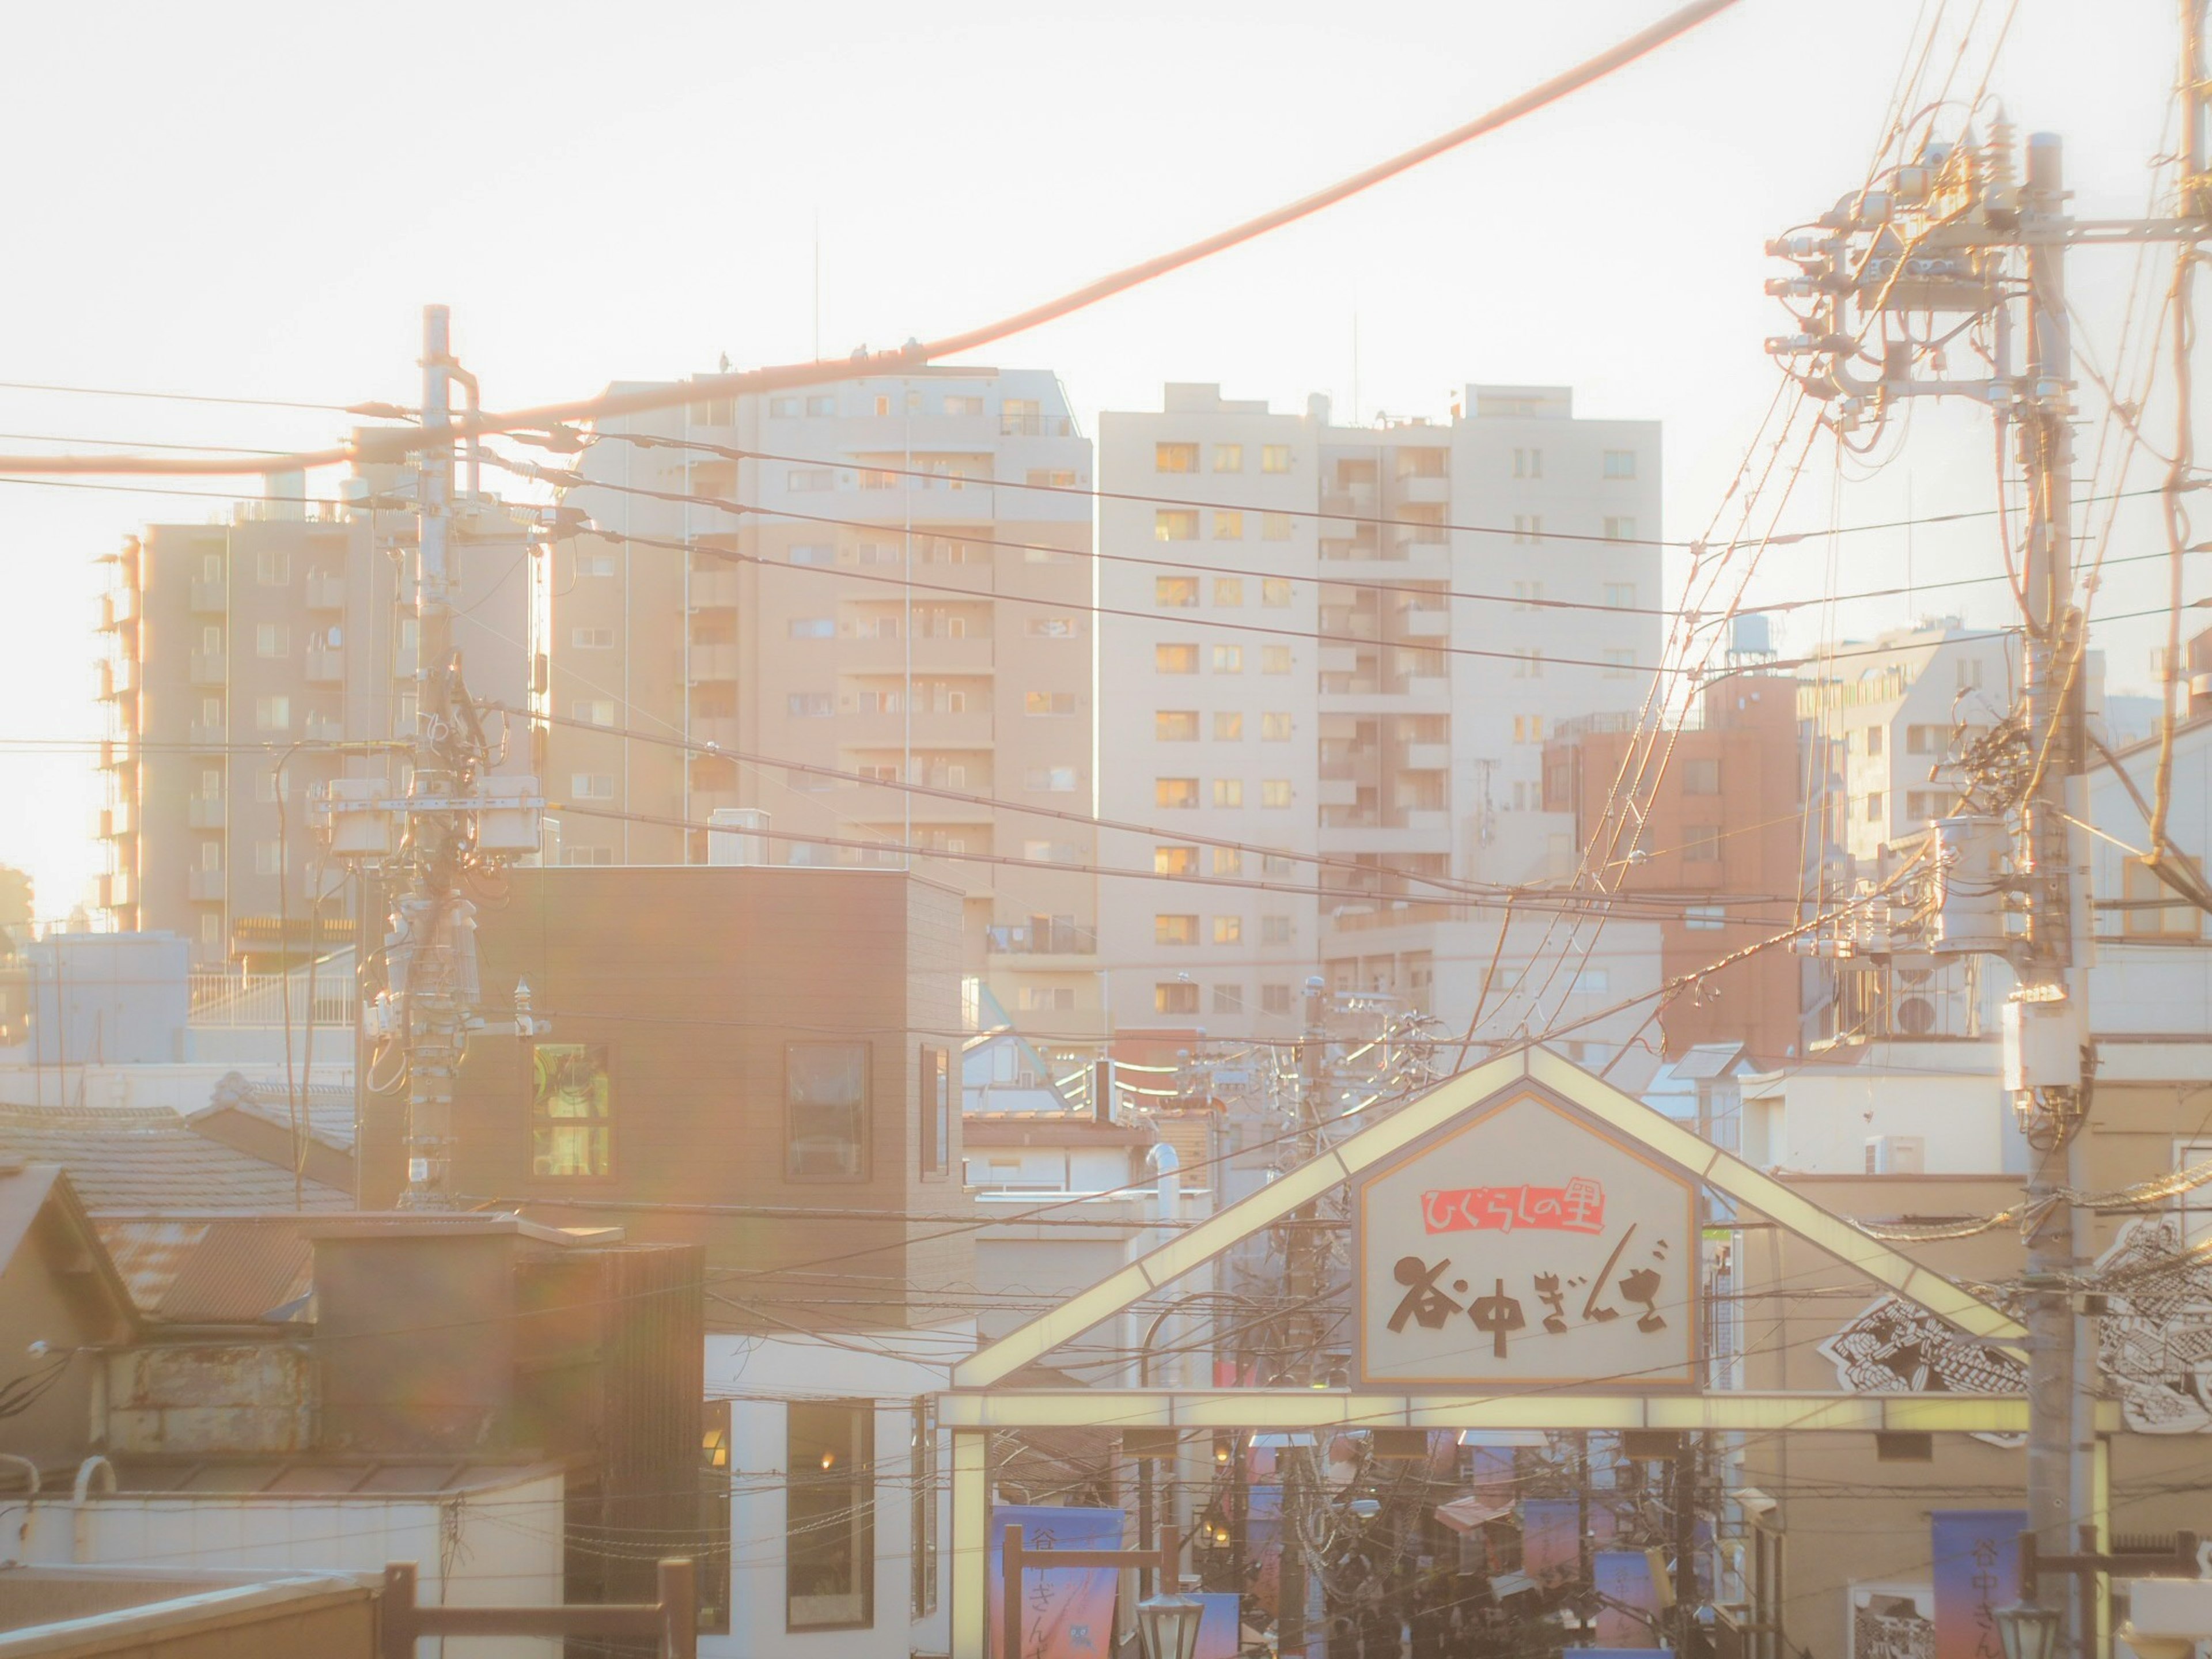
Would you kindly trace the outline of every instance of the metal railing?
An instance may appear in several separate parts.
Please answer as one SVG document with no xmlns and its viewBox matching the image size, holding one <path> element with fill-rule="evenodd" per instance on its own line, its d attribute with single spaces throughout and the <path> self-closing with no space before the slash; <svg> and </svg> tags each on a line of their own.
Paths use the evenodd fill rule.
<svg viewBox="0 0 2212 1659">
<path fill-rule="evenodd" d="M 194 970 L 190 977 L 190 1024 L 218 1028 L 276 1027 L 288 1022 L 302 1027 L 309 1023 L 308 970 L 304 965 L 282 974 L 247 975 L 224 969 Z M 312 1024 L 327 1026 L 351 1026 L 357 1019 L 358 1002 L 354 951 L 349 948 L 320 957 L 315 964 Z"/>
<path fill-rule="evenodd" d="M 1069 923 L 1054 923 L 1047 926 L 1019 925 L 989 927 L 986 932 L 987 951 L 992 954 L 1016 954 L 1094 955 L 1097 950 L 1097 930 Z"/>
</svg>

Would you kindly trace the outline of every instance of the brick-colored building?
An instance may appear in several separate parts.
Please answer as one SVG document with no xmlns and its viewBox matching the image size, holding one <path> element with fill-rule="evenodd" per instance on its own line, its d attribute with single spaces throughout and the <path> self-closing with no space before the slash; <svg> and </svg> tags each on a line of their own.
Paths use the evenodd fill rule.
<svg viewBox="0 0 2212 1659">
<path fill-rule="evenodd" d="M 1665 979 L 1695 971 L 1795 923 L 1802 852 L 1795 684 L 1780 675 L 1736 674 L 1705 689 L 1696 717 L 1677 734 L 1638 732 L 1634 719 L 1600 717 L 1574 722 L 1545 747 L 1545 809 L 1573 813 L 1577 844 L 1593 848 L 1592 870 L 1607 888 L 1621 895 L 1621 916 L 1660 923 Z M 1738 1042 L 1762 1058 L 1791 1056 L 1800 1045 L 1801 961 L 1784 947 L 1774 947 L 1721 970 L 1667 1004 L 1660 1018 L 1669 1059 L 1701 1042 Z"/>
</svg>

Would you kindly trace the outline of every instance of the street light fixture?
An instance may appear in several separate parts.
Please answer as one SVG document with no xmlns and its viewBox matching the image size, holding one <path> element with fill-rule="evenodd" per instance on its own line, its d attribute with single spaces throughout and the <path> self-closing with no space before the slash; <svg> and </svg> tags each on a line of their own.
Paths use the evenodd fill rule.
<svg viewBox="0 0 2212 1659">
<path fill-rule="evenodd" d="M 1994 1610 L 1993 1614 L 2004 1659 L 2051 1659 L 2055 1650 L 2062 1617 L 2060 1609 L 2021 1601 Z"/>
<path fill-rule="evenodd" d="M 1138 1632 L 1144 1659 L 1194 1659 L 1204 1608 L 1200 1600 L 1177 1593 L 1164 1591 L 1141 1601 L 1135 1611 Z"/>
</svg>

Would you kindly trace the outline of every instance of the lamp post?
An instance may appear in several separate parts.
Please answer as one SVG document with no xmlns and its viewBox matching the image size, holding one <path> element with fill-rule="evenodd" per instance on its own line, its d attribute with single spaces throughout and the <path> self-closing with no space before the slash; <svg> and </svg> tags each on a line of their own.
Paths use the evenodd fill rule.
<svg viewBox="0 0 2212 1659">
<path fill-rule="evenodd" d="M 1192 1659 L 1196 1649 L 1204 1604 L 1177 1591 L 1163 1591 L 1141 1601 L 1135 1611 L 1138 1632 L 1144 1659 Z"/>
<path fill-rule="evenodd" d="M 2022 1601 L 1992 1611 L 2004 1659 L 2052 1659 L 2062 1619 L 2061 1610 Z M 2023 1593 L 2033 1594 L 2031 1587 L 2023 1585 Z"/>
<path fill-rule="evenodd" d="M 2098 1575 L 2195 1577 L 2199 1539 L 2193 1531 L 2178 1531 L 2171 1553 L 2098 1553 L 2095 1527 L 2081 1528 L 2081 1553 L 2056 1556 L 2041 1553 L 2034 1531 L 2024 1531 L 2019 1534 L 2019 1602 L 1992 1611 L 2004 1659 L 2052 1659 L 2063 1621 L 2063 1609 L 2041 1606 L 2036 1601 L 2038 1579 L 2043 1573 L 2074 1574 L 2079 1583 L 2078 1603 L 2083 1610 L 2085 1644 L 2094 1633 Z"/>
</svg>

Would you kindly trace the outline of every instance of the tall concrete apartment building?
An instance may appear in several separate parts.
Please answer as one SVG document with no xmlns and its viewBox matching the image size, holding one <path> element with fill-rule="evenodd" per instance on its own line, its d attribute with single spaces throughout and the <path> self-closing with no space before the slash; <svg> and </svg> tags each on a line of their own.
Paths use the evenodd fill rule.
<svg viewBox="0 0 2212 1659">
<path fill-rule="evenodd" d="M 297 474 L 272 478 L 268 500 L 240 503 L 227 522 L 151 525 L 110 556 L 97 623 L 105 647 L 96 669 L 106 716 L 100 830 L 107 854 L 96 897 L 103 925 L 120 931 L 173 931 L 191 941 L 194 968 L 270 967 L 352 942 L 356 894 L 342 871 L 324 864 L 307 812 L 313 787 L 337 775 L 392 776 L 392 757 L 357 747 L 412 731 L 415 621 L 399 608 L 416 533 L 405 477 L 349 480 L 348 506 L 306 504 Z M 529 535 L 481 503 L 464 502 L 456 543 L 463 608 L 455 635 L 472 692 L 520 708 L 526 696 L 533 560 Z M 501 769 L 527 771 L 530 749 L 518 720 Z"/>
<path fill-rule="evenodd" d="M 1097 939 L 1091 532 L 1092 453 L 1049 371 L 939 369 L 672 410 L 604 422 L 576 465 L 585 481 L 565 496 L 600 532 L 561 546 L 551 574 L 544 772 L 565 863 L 617 864 L 706 862 L 708 821 L 728 808 L 765 814 L 769 862 L 854 866 L 905 864 L 963 892 L 966 963 L 1029 1031 L 1079 1049 L 1104 1036 Z"/>
<path fill-rule="evenodd" d="M 1112 623 L 1100 665 L 1102 815 L 1158 830 L 1102 834 L 1103 863 L 1156 872 L 1103 910 L 1101 945 L 1120 1026 L 1202 1024 L 1222 1035 L 1295 1030 L 1302 981 L 1321 964 L 1341 991 L 1380 991 L 1438 1015 L 1461 1005 L 1481 964 L 1461 960 L 1462 921 L 1436 939 L 1399 937 L 1447 880 L 1516 883 L 1567 878 L 1575 866 L 1571 814 L 1544 810 L 1542 746 L 1563 720 L 1642 704 L 1662 647 L 1658 426 L 1651 422 L 1576 420 L 1565 387 L 1468 386 L 1449 420 L 1334 426 L 1324 398 L 1297 413 L 1222 397 L 1217 386 L 1170 384 L 1160 411 L 1103 416 L 1100 593 Z M 1364 921 L 1392 923 L 1387 988 L 1370 937 L 1337 951 L 1330 939 Z M 1173 884 L 1185 876 L 1234 877 L 1252 887 Z"/>
</svg>

